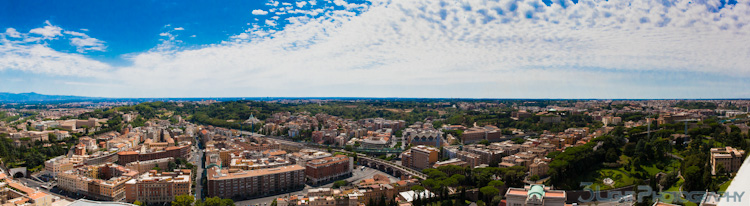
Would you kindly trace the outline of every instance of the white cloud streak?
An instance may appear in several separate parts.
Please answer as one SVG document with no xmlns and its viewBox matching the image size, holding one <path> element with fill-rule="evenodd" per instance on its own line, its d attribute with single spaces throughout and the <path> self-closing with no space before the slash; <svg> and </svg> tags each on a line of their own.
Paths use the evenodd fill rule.
<svg viewBox="0 0 750 206">
<path fill-rule="evenodd" d="M 254 9 L 256 10 L 252 10 L 252 14 L 255 15 L 267 15 L 269 12 L 259 9 Z"/>
<path fill-rule="evenodd" d="M 62 28 L 52 25 L 49 21 L 45 21 L 46 26 L 40 28 L 36 28 L 29 31 L 29 33 L 37 34 L 42 36 L 44 40 L 45 39 L 53 39 L 58 36 L 62 36 Z"/>
</svg>

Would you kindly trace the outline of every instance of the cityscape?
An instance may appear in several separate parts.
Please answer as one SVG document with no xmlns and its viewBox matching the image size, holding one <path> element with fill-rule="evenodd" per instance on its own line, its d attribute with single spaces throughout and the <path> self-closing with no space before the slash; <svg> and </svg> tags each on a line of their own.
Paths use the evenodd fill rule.
<svg viewBox="0 0 750 206">
<path fill-rule="evenodd" d="M 203 0 L 55 1 L 0 0 L 0 206 L 542 206 L 750 206 L 750 23 L 750 1 L 746 0 L 319 0 L 251 0 L 207 1 Z"/>
<path fill-rule="evenodd" d="M 2 164 L 0 202 L 12 205 L 73 205 L 106 204 L 165 205 L 311 205 L 520 205 L 720 205 L 737 191 L 745 191 L 750 172 L 747 161 L 750 100 L 502 100 L 422 99 L 417 100 L 351 99 L 323 99 L 303 98 L 268 100 L 141 101 L 85 100 L 14 102 L 2 103 L 0 128 Z M 656 193 L 652 196 L 643 196 L 641 186 L 647 186 Z"/>
</svg>

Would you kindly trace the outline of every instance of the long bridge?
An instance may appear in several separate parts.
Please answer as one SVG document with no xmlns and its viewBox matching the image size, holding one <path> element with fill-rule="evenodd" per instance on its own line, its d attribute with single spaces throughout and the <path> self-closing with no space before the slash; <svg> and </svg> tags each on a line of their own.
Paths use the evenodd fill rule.
<svg viewBox="0 0 750 206">
<path fill-rule="evenodd" d="M 357 153 L 358 160 L 358 164 L 382 171 L 391 175 L 395 177 L 401 177 L 402 175 L 406 175 L 417 178 L 426 179 L 427 175 L 418 171 L 414 169 L 402 166 L 392 162 L 359 154 Z"/>
</svg>

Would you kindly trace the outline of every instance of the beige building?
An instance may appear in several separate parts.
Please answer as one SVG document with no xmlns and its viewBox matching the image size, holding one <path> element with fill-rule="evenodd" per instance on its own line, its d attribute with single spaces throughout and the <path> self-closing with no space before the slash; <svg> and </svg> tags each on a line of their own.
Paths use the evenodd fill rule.
<svg viewBox="0 0 750 206">
<path fill-rule="evenodd" d="M 533 163 L 529 165 L 529 169 L 532 176 L 535 175 L 540 176 L 538 177 L 543 177 L 547 176 L 549 169 L 548 161 L 547 163 L 546 161 L 539 159 L 535 159 Z"/>
<path fill-rule="evenodd" d="M 402 165 L 408 167 L 420 169 L 430 168 L 438 161 L 438 157 L 439 151 L 437 148 L 425 146 L 426 145 L 417 145 L 406 151 L 402 155 Z"/>
<path fill-rule="evenodd" d="M 67 157 L 63 155 L 64 156 L 59 156 L 46 161 L 45 162 L 45 169 L 48 173 L 49 172 L 52 177 L 56 177 L 59 173 L 73 169 L 74 163 L 70 161 Z"/>
<path fill-rule="evenodd" d="M 458 151 L 456 154 L 458 159 L 459 159 L 467 163 L 467 165 L 473 168 L 479 166 L 481 163 L 480 156 L 476 154 L 464 151 Z"/>
<path fill-rule="evenodd" d="M 151 170 L 155 167 L 156 167 L 160 168 L 164 170 L 168 169 L 168 163 L 174 161 L 174 158 L 170 157 L 166 157 L 168 158 L 157 159 L 144 161 L 139 161 L 128 163 L 126 164 L 126 168 L 136 171 L 140 174 L 145 173 Z"/>
<path fill-rule="evenodd" d="M 507 203 L 506 206 L 565 206 L 566 196 L 566 192 L 562 190 L 551 190 L 550 188 L 543 185 L 530 185 L 523 188 L 509 188 L 505 194 Z"/>
<path fill-rule="evenodd" d="M 719 165 L 722 165 L 725 171 L 728 172 L 733 173 L 737 172 L 742 164 L 745 155 L 745 151 L 730 147 L 723 148 L 711 148 L 711 157 L 710 161 L 712 168 L 712 174 L 716 175 L 718 171 Z"/>
<path fill-rule="evenodd" d="M 111 164 L 104 164 L 102 165 L 95 165 L 78 168 L 59 173 L 57 177 L 58 187 L 63 190 L 74 193 L 87 195 L 91 198 L 109 201 L 125 201 L 125 192 L 124 183 L 137 175 L 137 171 L 131 170 L 119 165 Z"/>
<path fill-rule="evenodd" d="M 170 202 L 174 200 L 176 196 L 191 194 L 191 177 L 190 173 L 176 172 L 166 172 L 158 173 L 154 170 L 139 176 L 138 178 L 129 180 L 125 184 L 125 193 L 127 202 L 133 202 L 137 200 L 141 202 L 149 204 Z"/>
</svg>

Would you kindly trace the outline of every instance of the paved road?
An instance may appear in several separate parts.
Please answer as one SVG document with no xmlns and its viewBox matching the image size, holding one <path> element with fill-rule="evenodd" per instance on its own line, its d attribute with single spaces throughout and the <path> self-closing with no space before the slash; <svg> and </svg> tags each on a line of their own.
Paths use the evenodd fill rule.
<svg viewBox="0 0 750 206">
<path fill-rule="evenodd" d="M 309 189 L 318 188 L 329 188 L 333 186 L 333 182 L 328 184 L 314 187 L 308 186 L 307 184 L 303 190 L 290 193 L 254 199 L 236 202 L 235 204 L 238 206 L 258 205 L 263 206 L 264 203 L 270 205 L 274 198 L 283 197 L 289 195 L 305 195 Z M 347 181 L 355 183 L 364 179 L 372 178 L 373 175 L 378 174 L 382 174 L 388 176 L 391 181 L 398 181 L 398 178 L 389 175 L 380 171 L 365 167 L 363 171 L 360 166 L 355 166 L 356 169 L 353 172 L 352 177 L 346 179 Z"/>
<path fill-rule="evenodd" d="M 196 178 L 195 185 L 196 183 L 195 190 L 195 195 L 193 195 L 197 198 L 202 199 L 202 180 L 203 172 L 205 165 L 203 165 L 204 162 L 202 158 L 204 153 L 202 149 L 198 148 L 197 144 L 193 148 L 193 154 L 189 161 L 194 165 L 197 167 L 195 176 Z M 197 138 L 196 136 L 196 140 L 197 142 Z"/>
</svg>

